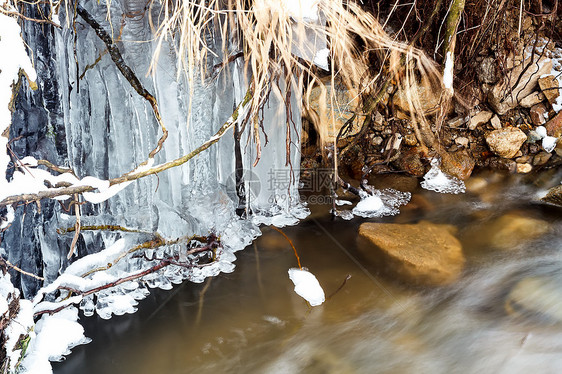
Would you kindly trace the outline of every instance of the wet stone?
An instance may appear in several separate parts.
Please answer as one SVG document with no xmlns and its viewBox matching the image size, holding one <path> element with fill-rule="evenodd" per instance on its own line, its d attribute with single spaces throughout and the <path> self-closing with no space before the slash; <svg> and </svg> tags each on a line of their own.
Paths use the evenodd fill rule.
<svg viewBox="0 0 562 374">
<path fill-rule="evenodd" d="M 488 159 L 487 158 L 485 165 L 491 168 L 492 169 L 509 171 L 510 172 L 515 172 L 517 169 L 517 164 L 514 160 L 503 158 L 497 157 L 493 157 Z"/>
<path fill-rule="evenodd" d="M 481 223 L 473 227 L 469 228 L 463 233 L 463 237 L 470 238 L 470 245 L 474 247 L 485 248 L 490 248 L 502 250 L 512 250 L 518 248 L 526 242 L 536 239 L 543 235 L 549 231 L 549 225 L 547 221 L 530 217 L 515 212 L 506 214 L 500 217 L 487 222 Z"/>
<path fill-rule="evenodd" d="M 513 316 L 527 318 L 533 321 L 547 323 L 547 324 L 562 323 L 562 295 L 561 278 L 550 276 L 540 276 L 524 278 L 515 285 L 507 297 L 505 308 L 507 313 Z"/>
<path fill-rule="evenodd" d="M 532 164 L 535 166 L 541 166 L 547 163 L 552 156 L 552 154 L 544 151 L 542 151 L 535 155 L 533 158 Z"/>
<path fill-rule="evenodd" d="M 516 168 L 516 172 L 520 174 L 524 174 L 528 173 L 532 171 L 532 165 L 528 163 L 518 163 Z"/>
<path fill-rule="evenodd" d="M 547 193 L 541 200 L 548 203 L 559 206 L 562 206 L 562 185 L 558 185 L 550 189 Z"/>
<path fill-rule="evenodd" d="M 394 163 L 399 169 L 404 171 L 412 176 L 420 177 L 425 174 L 425 166 L 421 159 L 420 154 L 420 149 L 416 148 L 413 148 L 401 154 L 403 155 L 397 159 Z"/>
<path fill-rule="evenodd" d="M 451 175 L 462 180 L 465 180 L 469 178 L 475 166 L 475 161 L 473 157 L 465 150 L 461 150 L 459 151 L 446 153 L 442 154 L 441 170 L 447 174 Z"/>
<path fill-rule="evenodd" d="M 422 285 L 440 285 L 453 283 L 460 275 L 465 261 L 462 251 L 462 246 L 456 237 L 451 233 L 455 231 L 454 226 L 434 224 L 426 221 L 422 221 L 416 224 L 365 223 L 360 226 L 358 242 L 360 251 L 369 259 L 379 262 L 389 271 L 391 276 L 399 278 L 404 281 Z"/>
</svg>

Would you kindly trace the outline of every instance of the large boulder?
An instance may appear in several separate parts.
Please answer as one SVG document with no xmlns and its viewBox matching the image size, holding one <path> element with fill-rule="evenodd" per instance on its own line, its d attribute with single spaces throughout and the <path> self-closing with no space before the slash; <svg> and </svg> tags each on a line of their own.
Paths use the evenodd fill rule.
<svg viewBox="0 0 562 374">
<path fill-rule="evenodd" d="M 422 221 L 416 224 L 363 223 L 360 227 L 358 241 L 360 251 L 369 259 L 379 263 L 393 275 L 397 276 L 405 281 L 423 285 L 440 285 L 452 283 L 458 278 L 463 268 L 465 260 L 462 251 L 462 247 L 458 239 L 451 233 L 455 230 L 454 226 L 434 224 L 426 221 Z"/>
</svg>

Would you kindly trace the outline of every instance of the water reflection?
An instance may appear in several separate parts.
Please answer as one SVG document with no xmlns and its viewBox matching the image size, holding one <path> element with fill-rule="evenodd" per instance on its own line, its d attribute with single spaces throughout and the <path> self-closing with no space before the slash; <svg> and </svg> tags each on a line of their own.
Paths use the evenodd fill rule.
<svg viewBox="0 0 562 374">
<path fill-rule="evenodd" d="M 301 262 L 317 276 L 327 295 L 331 295 L 350 274 L 352 279 L 322 306 L 310 309 L 294 291 L 286 271 L 297 263 L 291 248 L 280 234 L 265 227 L 255 246 L 238 253 L 235 272 L 208 279 L 203 285 L 185 284 L 169 292 L 157 291 L 139 305 L 139 313 L 110 319 L 85 318 L 86 335 L 94 339 L 89 345 L 76 348 L 66 362 L 54 365 L 55 373 L 420 373 L 526 373 L 562 373 L 562 319 L 558 318 L 562 303 L 562 259 L 559 254 L 562 247 L 560 210 L 531 203 L 535 188 L 519 182 L 511 184 L 495 176 L 485 176 L 486 187 L 463 196 L 449 196 L 420 191 L 414 193 L 417 205 L 405 208 L 400 217 L 377 220 L 381 222 L 414 222 L 420 219 L 457 225 L 468 263 L 460 280 L 449 287 L 424 288 L 402 283 L 363 258 L 356 247 L 357 229 L 362 220 L 332 222 L 327 215 L 328 207 L 318 207 L 312 217 L 297 227 L 283 229 L 299 250 Z M 523 236 L 506 248 L 491 244 L 487 228 L 507 213 L 544 221 L 549 227 L 539 236 Z"/>
</svg>

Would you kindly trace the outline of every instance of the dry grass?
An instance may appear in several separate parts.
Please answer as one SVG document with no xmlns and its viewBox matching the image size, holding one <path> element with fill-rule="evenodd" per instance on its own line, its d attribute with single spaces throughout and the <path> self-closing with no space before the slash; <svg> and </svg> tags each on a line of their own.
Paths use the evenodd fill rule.
<svg viewBox="0 0 562 374">
<path fill-rule="evenodd" d="M 303 103 L 307 106 L 307 96 L 305 89 L 315 84 L 321 85 L 318 69 L 310 62 L 297 57 L 292 53 L 294 46 L 305 40 L 305 33 L 314 30 L 319 38 L 325 38 L 328 42 L 332 79 L 339 78 L 353 94 L 364 101 L 386 77 L 391 76 L 395 85 L 406 92 L 411 113 L 419 112 L 421 105 L 416 94 L 416 86 L 422 85 L 434 91 L 441 90 L 441 75 L 434 62 L 421 51 L 397 40 L 388 35 L 374 16 L 352 1 L 334 0 L 318 1 L 319 12 L 326 25 L 307 22 L 289 13 L 284 0 L 180 0 L 174 1 L 148 0 L 148 6 L 159 11 L 158 16 L 150 18 L 156 45 L 150 70 L 154 71 L 164 40 L 173 40 L 180 68 L 178 73 L 185 74 L 191 83 L 197 78 L 207 83 L 209 75 L 208 57 L 213 54 L 226 61 L 234 52 L 243 51 L 246 73 L 251 76 L 255 89 L 250 113 L 253 135 L 259 153 L 260 149 L 259 112 L 270 94 L 276 95 L 280 102 L 289 105 L 287 92 L 304 98 Z M 71 2 L 65 0 L 49 1 L 54 12 L 64 7 L 69 24 L 74 13 Z M 332 123 L 315 123 L 321 138 Z M 218 36 L 222 41 L 222 51 L 213 50 L 213 42 Z M 371 70 L 373 55 L 378 59 L 378 70 Z M 422 116 L 414 116 L 414 120 L 426 121 Z M 325 93 L 326 100 L 336 100 Z M 20 0 L 10 0 L 17 6 Z M 330 108 L 337 107 L 337 103 L 331 103 Z M 323 105 L 324 111 L 329 106 Z"/>
</svg>

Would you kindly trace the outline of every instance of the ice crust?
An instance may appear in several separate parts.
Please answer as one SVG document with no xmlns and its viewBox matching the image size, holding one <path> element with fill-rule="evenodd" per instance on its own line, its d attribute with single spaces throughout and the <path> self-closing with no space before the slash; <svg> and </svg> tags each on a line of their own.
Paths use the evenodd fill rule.
<svg viewBox="0 0 562 374">
<path fill-rule="evenodd" d="M 399 214 L 399 207 L 406 204 L 410 201 L 411 195 L 409 192 L 403 192 L 392 189 L 377 190 L 370 186 L 367 186 L 368 192 L 362 191 L 361 199 L 351 211 L 354 215 L 366 218 L 374 218 Z"/>
<path fill-rule="evenodd" d="M 436 157 L 431 162 L 431 169 L 425 174 L 424 179 L 420 184 L 422 188 L 433 191 L 443 193 L 457 194 L 465 192 L 465 186 L 463 181 L 455 177 L 443 173 L 439 168 L 440 162 Z"/>
</svg>

